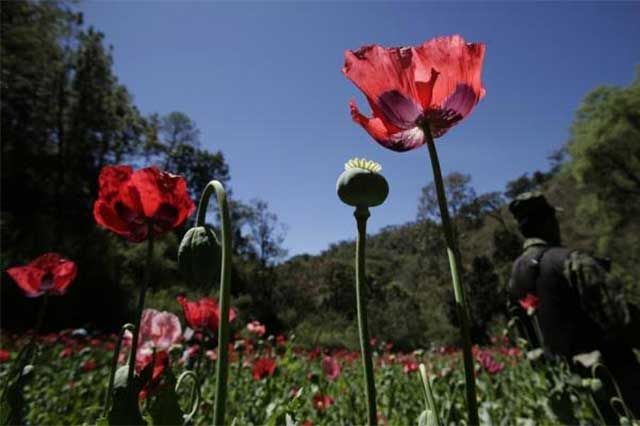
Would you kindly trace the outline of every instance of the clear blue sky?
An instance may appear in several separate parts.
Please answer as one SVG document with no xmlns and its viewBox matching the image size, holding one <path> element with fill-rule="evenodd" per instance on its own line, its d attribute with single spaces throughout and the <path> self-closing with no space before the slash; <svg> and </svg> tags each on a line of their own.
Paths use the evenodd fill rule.
<svg viewBox="0 0 640 426">
<path fill-rule="evenodd" d="M 471 174 L 477 193 L 503 189 L 506 182 L 526 172 L 547 168 L 547 156 L 566 141 L 575 109 L 589 90 L 601 84 L 628 85 L 640 60 L 640 3 L 395 3 L 316 3 L 118 2 L 83 2 L 85 22 L 104 32 L 108 43 L 114 46 L 115 71 L 143 113 L 183 111 L 199 125 L 203 147 L 223 151 L 230 166 L 234 196 L 245 201 L 255 197 L 263 198 L 289 229 L 285 243 L 290 255 L 321 252 L 332 242 L 353 238 L 356 230 L 351 210 L 340 202 L 335 193 L 335 182 L 346 160 L 358 155 L 381 163 L 392 190 L 385 204 L 372 210 L 370 230 L 414 220 L 420 188 L 432 180 L 425 147 L 406 153 L 396 153 L 380 147 L 358 126 L 351 122 L 347 101 L 354 96 L 364 110 L 368 110 L 358 90 L 340 74 L 344 51 L 373 43 L 389 46 L 414 45 L 438 35 L 459 33 L 467 40 L 487 43 L 483 80 L 488 94 L 467 119 L 438 141 L 443 172 L 459 171 Z"/>
</svg>

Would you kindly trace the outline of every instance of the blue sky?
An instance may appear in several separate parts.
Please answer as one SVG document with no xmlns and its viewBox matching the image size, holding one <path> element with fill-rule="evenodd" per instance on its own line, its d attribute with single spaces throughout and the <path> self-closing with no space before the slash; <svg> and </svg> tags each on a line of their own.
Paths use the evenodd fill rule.
<svg viewBox="0 0 640 426">
<path fill-rule="evenodd" d="M 526 172 L 547 168 L 547 156 L 566 141 L 574 112 L 587 92 L 600 84 L 629 85 L 640 60 L 640 3 L 498 3 L 418 3 L 164 2 L 82 2 L 85 22 L 104 32 L 108 43 L 114 45 L 114 71 L 134 96 L 134 102 L 144 114 L 183 111 L 200 127 L 202 145 L 209 150 L 222 150 L 230 166 L 234 195 L 243 201 L 262 197 L 288 228 L 285 245 L 290 255 L 321 252 L 332 242 L 354 238 L 355 225 L 351 209 L 341 203 L 335 193 L 335 182 L 348 158 L 363 157 L 380 162 L 391 189 L 385 204 L 372 210 L 369 231 L 414 220 L 420 188 L 432 180 L 426 148 L 398 154 L 380 147 L 349 117 L 348 100 L 354 96 L 363 110 L 369 112 L 358 90 L 341 73 L 344 51 L 372 43 L 395 46 L 419 44 L 435 36 L 459 33 L 467 40 L 487 43 L 483 80 L 487 94 L 469 117 L 437 142 L 444 173 L 458 171 L 471 174 L 477 193 L 503 189 L 506 182 Z"/>
</svg>

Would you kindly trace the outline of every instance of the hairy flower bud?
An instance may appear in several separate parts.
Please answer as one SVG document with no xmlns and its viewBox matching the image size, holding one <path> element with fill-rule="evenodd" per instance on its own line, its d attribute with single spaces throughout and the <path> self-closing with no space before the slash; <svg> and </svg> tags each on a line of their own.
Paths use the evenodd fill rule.
<svg viewBox="0 0 640 426">
<path fill-rule="evenodd" d="M 215 277 L 220 273 L 221 261 L 221 247 L 216 234 L 212 227 L 206 225 L 193 227 L 186 232 L 180 244 L 178 251 L 178 262 L 179 268 L 187 280 L 195 284 L 204 286 L 211 285 L 214 281 Z"/>
</svg>

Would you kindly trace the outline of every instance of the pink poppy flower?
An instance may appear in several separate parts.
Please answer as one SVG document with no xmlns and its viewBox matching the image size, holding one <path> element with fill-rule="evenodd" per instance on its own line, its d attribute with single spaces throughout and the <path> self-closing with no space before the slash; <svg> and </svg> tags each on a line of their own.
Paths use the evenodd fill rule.
<svg viewBox="0 0 640 426">
<path fill-rule="evenodd" d="M 247 324 L 247 329 L 249 333 L 257 335 L 258 337 L 262 337 L 266 332 L 266 327 L 258 321 L 253 321 Z"/>
<path fill-rule="evenodd" d="M 341 374 L 341 369 L 340 365 L 335 357 L 331 356 L 327 356 L 325 355 L 321 362 L 321 366 L 328 380 L 333 381 L 337 379 Z"/>
<path fill-rule="evenodd" d="M 415 47 L 387 48 L 377 45 L 365 46 L 356 51 L 345 51 L 345 64 L 341 72 L 365 94 L 373 114 L 370 119 L 359 112 L 354 100 L 350 105 L 353 120 L 360 125 L 380 144 L 395 151 L 405 151 L 417 148 L 426 142 L 424 129 L 428 128 L 434 138 L 442 136 L 453 126 L 468 116 L 485 93 L 481 80 L 481 75 L 485 46 L 481 43 L 469 44 L 459 35 L 435 38 Z"/>
<path fill-rule="evenodd" d="M 169 312 L 163 312 L 152 309 L 145 309 L 143 312 L 140 325 L 140 334 L 138 340 L 138 350 L 136 356 L 136 368 L 139 368 L 141 363 L 155 351 L 167 351 L 171 346 L 179 341 L 182 335 L 182 330 L 180 322 L 177 316 Z M 127 331 L 125 337 L 130 345 L 132 336 L 131 333 Z"/>
</svg>

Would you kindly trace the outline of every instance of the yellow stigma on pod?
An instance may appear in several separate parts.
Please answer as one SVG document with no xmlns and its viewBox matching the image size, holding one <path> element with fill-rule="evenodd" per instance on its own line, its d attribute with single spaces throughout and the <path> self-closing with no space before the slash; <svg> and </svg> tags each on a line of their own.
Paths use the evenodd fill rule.
<svg viewBox="0 0 640 426">
<path fill-rule="evenodd" d="M 362 158 L 353 158 L 345 163 L 345 170 L 349 170 L 351 169 L 358 168 L 370 171 L 374 173 L 379 173 L 382 169 L 381 165 L 373 161 Z"/>
</svg>

